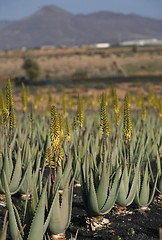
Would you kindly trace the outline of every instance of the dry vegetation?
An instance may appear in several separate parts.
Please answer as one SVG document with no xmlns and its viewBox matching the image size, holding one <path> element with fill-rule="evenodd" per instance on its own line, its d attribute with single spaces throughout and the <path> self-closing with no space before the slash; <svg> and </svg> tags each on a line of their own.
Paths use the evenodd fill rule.
<svg viewBox="0 0 162 240">
<path fill-rule="evenodd" d="M 138 47 L 137 49 L 130 47 L 124 48 L 116 47 L 108 49 L 97 49 L 84 47 L 80 48 L 51 49 L 45 47 L 41 49 L 22 50 L 12 51 L 0 51 L 0 76 L 9 77 L 21 76 L 25 74 L 22 68 L 23 63 L 25 58 L 33 58 L 39 65 L 41 73 L 41 79 L 49 78 L 54 79 L 61 79 L 88 77 L 104 77 L 120 75 L 128 76 L 137 75 L 162 75 L 162 46 L 156 47 Z"/>
</svg>

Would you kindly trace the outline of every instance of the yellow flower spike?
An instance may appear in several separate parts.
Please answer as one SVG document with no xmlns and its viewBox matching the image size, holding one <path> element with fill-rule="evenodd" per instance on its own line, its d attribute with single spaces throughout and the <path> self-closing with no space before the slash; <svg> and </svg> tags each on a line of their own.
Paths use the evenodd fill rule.
<svg viewBox="0 0 162 240">
<path fill-rule="evenodd" d="M 78 100 L 77 111 L 77 121 L 79 128 L 82 128 L 83 126 L 84 120 L 84 116 L 83 103 L 82 98 L 79 94 L 78 96 Z"/>
<path fill-rule="evenodd" d="M 63 120 L 63 116 L 64 115 L 60 114 L 59 113 L 58 118 L 60 130 L 60 139 L 62 139 L 64 134 L 64 127 Z"/>
<path fill-rule="evenodd" d="M 16 127 L 16 117 L 13 105 L 11 105 L 9 119 L 9 123 L 10 129 L 12 129 Z"/>
<path fill-rule="evenodd" d="M 119 125 L 120 120 L 121 116 L 120 111 L 120 107 L 118 98 L 117 93 L 115 88 L 114 93 L 114 97 L 113 102 L 114 104 L 113 108 L 114 106 L 114 115 L 116 124 Z"/>
<path fill-rule="evenodd" d="M 10 79 L 8 79 L 6 89 L 6 108 L 8 111 L 9 112 L 10 112 L 10 108 L 13 103 L 12 90 L 11 82 Z"/>
<path fill-rule="evenodd" d="M 65 138 L 67 143 L 69 143 L 71 138 L 71 132 L 70 125 L 68 117 L 66 117 L 65 128 Z"/>
<path fill-rule="evenodd" d="M 59 144 L 60 140 L 60 126 L 59 117 L 56 110 L 56 106 L 54 104 L 51 109 L 51 122 L 50 129 L 51 141 L 53 149 L 56 150 Z"/>
<path fill-rule="evenodd" d="M 73 119 L 73 129 L 76 130 L 77 128 L 77 120 L 75 116 Z"/>
<path fill-rule="evenodd" d="M 110 132 L 110 125 L 108 119 L 106 107 L 106 101 L 105 94 L 102 94 L 101 102 L 100 111 L 100 123 L 101 133 L 104 135 L 109 136 Z"/>
<path fill-rule="evenodd" d="M 8 80 L 6 90 L 6 110 L 4 112 L 5 116 L 6 114 L 5 118 L 5 120 L 7 115 L 6 113 L 8 112 L 8 117 L 10 129 L 14 128 L 16 125 L 16 117 L 14 107 L 14 105 L 12 93 L 12 88 L 11 83 L 9 78 Z"/>
<path fill-rule="evenodd" d="M 45 157 L 45 165 L 51 168 L 55 168 L 56 166 L 55 162 L 54 161 L 52 152 L 51 148 L 47 148 L 46 150 Z"/>
<path fill-rule="evenodd" d="M 28 103 L 27 93 L 24 83 L 22 83 L 21 97 L 22 101 L 22 108 L 23 112 L 26 112 L 27 110 L 27 101 Z"/>
<path fill-rule="evenodd" d="M 2 125 L 5 127 L 7 127 L 8 120 L 9 118 L 9 114 L 7 109 L 5 108 L 3 108 L 2 111 Z"/>
<path fill-rule="evenodd" d="M 128 95 L 126 95 L 124 101 L 124 125 L 123 127 L 124 135 L 126 142 L 129 142 L 131 139 L 132 129 L 132 125 L 130 113 L 129 99 Z"/>
<path fill-rule="evenodd" d="M 63 147 L 61 142 L 60 141 L 58 146 L 57 153 L 57 159 L 56 163 L 57 161 L 57 166 L 60 167 L 62 166 L 62 161 L 64 157 L 63 151 Z"/>
</svg>

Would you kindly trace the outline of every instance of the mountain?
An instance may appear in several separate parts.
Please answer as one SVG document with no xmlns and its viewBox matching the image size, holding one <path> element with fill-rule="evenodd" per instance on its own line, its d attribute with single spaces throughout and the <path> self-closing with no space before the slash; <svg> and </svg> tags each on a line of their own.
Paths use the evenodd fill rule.
<svg viewBox="0 0 162 240">
<path fill-rule="evenodd" d="M 12 21 L 0 20 L 0 30 L 1 30 L 8 26 L 12 23 Z"/>
<path fill-rule="evenodd" d="M 75 15 L 53 5 L 49 5 L 42 8 L 34 14 L 26 18 L 16 21 L 0 21 L 0 49 L 12 49 L 24 47 L 33 47 L 45 45 L 53 45 L 57 46 L 64 45 L 70 46 L 70 45 L 93 44 L 99 42 L 105 42 L 116 43 L 120 41 L 129 40 L 153 38 L 162 38 L 162 20 L 156 20 L 132 14 L 127 15 L 118 13 L 114 13 L 107 11 L 102 11 L 86 15 L 82 14 L 77 14 Z"/>
</svg>

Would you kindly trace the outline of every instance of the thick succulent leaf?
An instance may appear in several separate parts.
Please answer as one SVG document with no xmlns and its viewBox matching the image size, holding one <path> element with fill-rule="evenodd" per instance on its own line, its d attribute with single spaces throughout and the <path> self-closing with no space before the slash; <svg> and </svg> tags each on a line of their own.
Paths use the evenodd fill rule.
<svg viewBox="0 0 162 240">
<path fill-rule="evenodd" d="M 161 164 L 160 155 L 157 147 L 156 150 L 156 158 L 157 166 L 157 170 L 160 177 L 162 174 Z"/>
<path fill-rule="evenodd" d="M 32 188 L 32 164 L 30 160 L 28 163 L 28 165 L 26 170 L 26 174 L 25 177 L 23 181 L 23 183 L 20 189 L 19 190 L 20 193 L 25 194 L 28 192 L 31 192 Z"/>
<path fill-rule="evenodd" d="M 46 200 L 46 196 L 47 182 L 44 187 L 43 192 L 39 201 L 31 224 L 29 234 L 27 238 L 27 240 L 39 239 L 40 240 L 42 239 L 43 240 L 44 230 L 44 222 L 45 210 Z"/>
<path fill-rule="evenodd" d="M 154 182 L 153 189 L 152 187 L 152 191 L 151 193 L 151 189 L 149 181 L 150 179 L 148 171 L 148 166 L 147 164 L 145 170 L 142 182 L 140 179 L 138 186 L 135 199 L 135 203 L 139 206 L 148 206 L 152 201 L 155 193 L 157 181 L 158 179 L 158 172 L 156 178 Z"/>
<path fill-rule="evenodd" d="M 118 195 L 116 201 L 116 203 L 120 206 L 126 206 L 130 205 L 133 201 L 136 193 L 138 181 L 139 173 L 139 168 L 137 167 L 134 171 L 134 176 L 132 182 L 132 183 L 129 182 L 130 180 L 130 178 L 128 178 L 128 183 L 127 181 L 126 183 L 126 178 L 124 182 L 123 178 L 122 176 L 121 181 L 120 183 Z M 131 185 L 131 187 L 129 190 L 130 183 Z"/>
<path fill-rule="evenodd" d="M 63 189 L 64 185 L 65 187 L 65 182 L 66 184 L 70 171 L 71 173 L 72 165 L 72 159 L 69 159 L 66 161 L 66 165 L 64 169 L 62 169 L 63 174 L 60 176 L 62 177 L 60 185 L 60 189 Z"/>
<path fill-rule="evenodd" d="M 48 228 L 52 234 L 64 233 L 69 223 L 69 219 L 71 218 L 71 214 L 72 196 L 72 182 L 70 185 L 70 189 L 69 186 L 69 180 L 68 180 L 63 190 L 63 195 L 60 197 L 62 197 L 61 204 L 60 203 L 60 198 L 59 191 L 57 191 L 56 196 L 53 203 L 53 209 Z"/>
<path fill-rule="evenodd" d="M 73 182 L 75 181 L 71 180 L 70 184 L 69 181 L 70 179 L 69 179 L 63 191 L 61 206 L 61 215 L 63 216 L 64 226 L 65 224 L 65 229 L 67 228 L 70 222 L 71 218 L 72 205 L 73 191 Z M 69 177 L 71 178 L 71 176 Z"/>
<path fill-rule="evenodd" d="M 121 167 L 119 167 L 115 175 L 115 176 L 111 189 L 109 189 L 109 193 L 107 197 L 107 199 L 104 206 L 103 207 L 100 211 L 102 214 L 103 215 L 109 212 L 113 206 L 117 197 L 118 192 L 119 188 L 120 181 L 121 177 Z"/>
<path fill-rule="evenodd" d="M 152 190 L 151 194 L 150 192 L 150 197 L 148 203 L 149 206 L 153 200 L 155 193 L 157 183 L 158 177 L 158 173 L 157 176 L 156 176 Z"/>
<path fill-rule="evenodd" d="M 8 211 L 6 211 L 4 219 L 3 228 L 2 227 L 2 232 L 0 232 L 0 239 L 2 240 L 6 240 L 7 238 L 7 232 L 8 224 L 7 217 Z"/>
<path fill-rule="evenodd" d="M 52 198 L 52 202 L 48 210 L 48 212 L 44 225 L 44 229 L 43 227 L 44 232 L 44 234 L 48 226 L 51 219 L 51 218 L 53 211 L 53 207 L 55 203 L 56 200 L 55 200 L 58 195 L 60 184 L 60 180 L 58 183 L 57 181 L 56 187 L 55 185 L 54 192 Z"/>
<path fill-rule="evenodd" d="M 22 177 L 20 182 L 18 186 L 15 190 L 16 191 L 11 192 L 12 195 L 16 194 L 18 191 L 19 193 L 19 191 L 23 184 L 26 178 L 27 172 L 27 168 L 25 172 L 24 171 L 23 177 Z M 25 193 L 26 195 L 26 192 Z"/>
<path fill-rule="evenodd" d="M 101 176 L 101 178 L 99 184 L 99 185 L 96 192 L 98 201 L 98 206 L 100 210 L 104 205 L 107 198 L 108 191 L 110 178 L 110 167 L 107 166 L 106 161 L 107 160 L 104 160 L 103 165 Z"/>
<path fill-rule="evenodd" d="M 33 177 L 32 182 L 32 200 L 31 207 L 33 211 L 33 213 L 36 208 L 38 201 L 39 198 L 38 197 L 37 188 L 36 183 L 34 179 Z"/>
<path fill-rule="evenodd" d="M 127 200 L 126 200 L 128 193 L 126 189 L 126 187 L 122 178 L 121 180 L 118 193 L 116 201 L 116 204 L 120 206 L 127 206 Z"/>
<path fill-rule="evenodd" d="M 12 178 L 10 184 L 10 189 L 11 193 L 16 191 L 16 190 L 18 187 L 21 180 L 22 170 L 21 154 L 20 149 L 18 149 L 18 152 L 16 162 L 15 169 L 14 167 Z"/>
<path fill-rule="evenodd" d="M 49 223 L 48 228 L 52 234 L 57 234 L 61 232 L 62 232 L 64 227 L 62 227 L 61 223 L 60 225 L 62 218 L 60 208 L 60 201 L 59 203 L 60 199 L 59 199 L 60 197 L 59 192 L 58 190 L 53 201 L 53 204 L 51 217 Z"/>
<path fill-rule="evenodd" d="M 26 166 L 28 166 L 29 161 L 31 161 L 31 154 L 30 141 L 28 140 L 24 142 L 23 149 L 22 153 L 23 153 L 22 157 L 23 161 L 23 165 Z"/>
<path fill-rule="evenodd" d="M 90 177 L 89 179 L 90 183 L 89 190 L 88 203 L 87 208 L 88 214 L 92 215 L 90 216 L 94 216 L 101 215 L 98 213 L 100 213 L 98 205 L 98 202 L 95 188 L 94 184 L 93 175 L 91 171 L 90 172 Z"/>
<path fill-rule="evenodd" d="M 14 168 L 11 167 L 9 157 L 8 158 L 7 149 L 4 155 L 3 164 L 3 169 L 5 172 L 6 178 L 7 176 L 7 178 L 10 185 L 11 174 L 12 176 L 12 169 Z"/>
<path fill-rule="evenodd" d="M 40 164 L 41 165 L 42 151 L 37 150 L 36 154 L 35 163 L 36 167 L 34 169 L 35 171 L 33 173 L 33 178 L 35 182 L 36 184 L 38 180 L 39 171 L 40 173 L 40 166 L 41 168 Z"/>
<path fill-rule="evenodd" d="M 0 175 L 3 167 L 3 154 L 0 149 Z"/>
<path fill-rule="evenodd" d="M 139 200 L 140 206 L 146 206 L 148 205 L 150 190 L 149 181 L 148 166 L 147 164 L 146 166 L 143 179 L 141 185 L 141 187 L 139 195 Z"/>
<path fill-rule="evenodd" d="M 13 207 L 15 215 L 17 222 L 17 223 L 19 230 L 19 234 L 17 235 L 22 236 L 20 235 L 24 236 L 24 234 L 23 230 L 24 226 L 22 224 L 18 210 L 14 204 Z"/>
<path fill-rule="evenodd" d="M 83 168 L 82 166 L 81 171 L 81 183 L 82 195 L 85 206 L 89 205 L 88 204 L 88 201 L 89 187 L 88 188 L 84 173 Z"/>
<path fill-rule="evenodd" d="M 1 178 L 0 179 L 0 193 L 5 193 L 4 187 L 3 184 L 4 186 L 2 176 L 4 174 L 0 173 Z"/>
<path fill-rule="evenodd" d="M 76 182 L 80 182 L 81 180 L 80 181 L 81 175 L 81 165 L 78 159 L 74 160 L 77 162 L 75 162 L 74 171 L 74 177 Z"/>
<path fill-rule="evenodd" d="M 9 223 L 10 233 L 13 240 L 18 236 L 19 232 L 19 231 L 16 218 L 12 202 L 10 193 L 8 184 L 6 175 L 4 171 L 3 172 L 3 176 L 5 189 L 6 195 L 6 202 L 9 213 Z M 22 240 L 22 238 L 23 237 L 19 236 L 18 240 Z"/>
</svg>

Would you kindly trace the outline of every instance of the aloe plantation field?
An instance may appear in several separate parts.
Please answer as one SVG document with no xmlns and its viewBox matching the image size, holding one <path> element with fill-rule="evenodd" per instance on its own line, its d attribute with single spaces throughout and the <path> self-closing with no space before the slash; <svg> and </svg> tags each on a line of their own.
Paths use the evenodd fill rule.
<svg viewBox="0 0 162 240">
<path fill-rule="evenodd" d="M 87 92 L 79 89 L 57 91 L 52 88 L 34 90 L 23 84 L 18 89 L 9 79 L 0 91 L 0 240 L 22 240 L 77 239 L 110 239 L 119 240 L 124 239 L 149 240 L 162 239 L 162 155 L 162 104 L 161 93 L 154 92 L 153 87 L 144 93 L 137 90 L 132 92 L 128 87 L 121 95 L 116 87 L 111 87 L 104 90 Z"/>
</svg>

